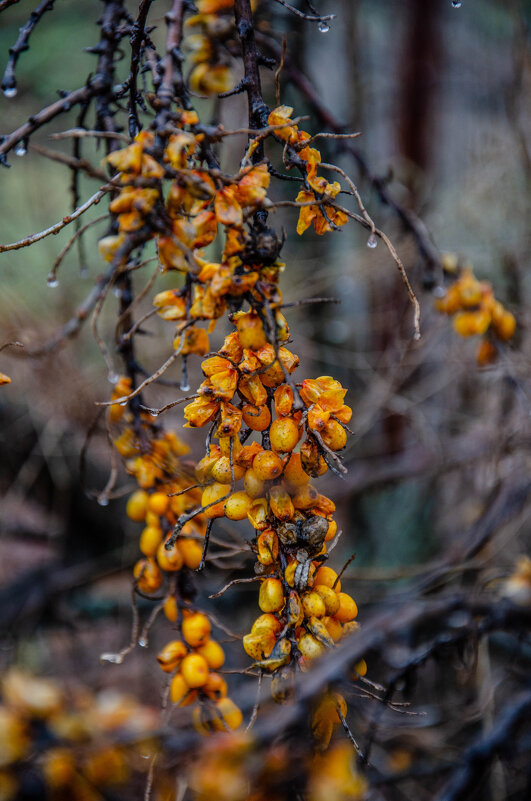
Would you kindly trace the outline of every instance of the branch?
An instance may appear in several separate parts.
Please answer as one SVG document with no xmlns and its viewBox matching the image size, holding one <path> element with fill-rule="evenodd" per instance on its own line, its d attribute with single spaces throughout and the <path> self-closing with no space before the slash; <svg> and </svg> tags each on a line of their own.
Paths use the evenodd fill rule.
<svg viewBox="0 0 531 801">
<path fill-rule="evenodd" d="M 16 42 L 9 50 L 9 58 L 1 84 L 1 89 L 7 97 L 13 97 L 17 91 L 17 83 L 15 74 L 17 61 L 21 53 L 29 49 L 29 39 L 34 29 L 46 11 L 52 10 L 55 0 L 42 0 L 39 6 L 31 13 L 29 18 L 25 24 L 20 28 L 18 37 Z"/>
</svg>

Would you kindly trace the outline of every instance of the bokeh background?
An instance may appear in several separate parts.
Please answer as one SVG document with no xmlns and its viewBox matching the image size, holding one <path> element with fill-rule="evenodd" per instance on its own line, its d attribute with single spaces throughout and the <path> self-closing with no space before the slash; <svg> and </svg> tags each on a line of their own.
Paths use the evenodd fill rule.
<svg viewBox="0 0 531 801">
<path fill-rule="evenodd" d="M 433 285 L 440 286 L 443 274 L 428 274 L 413 240 L 359 174 L 356 162 L 325 142 L 322 155 L 342 166 L 353 177 L 376 224 L 391 237 L 406 267 L 422 308 L 422 340 L 413 342 L 412 312 L 403 284 L 385 247 L 367 248 L 367 232 L 352 223 L 333 236 L 295 235 L 296 210 L 277 212 L 273 222 L 287 231 L 282 286 L 286 302 L 319 296 L 340 298 L 340 304 L 305 305 L 291 310 L 290 323 L 305 377 L 331 373 L 348 388 L 354 429 L 345 458 L 350 473 L 342 483 L 329 474 L 321 483 L 322 491 L 336 500 L 343 536 L 336 550 L 338 563 L 356 553 L 343 582 L 359 603 L 361 621 L 377 605 L 403 591 L 447 553 L 459 555 L 492 497 L 529 473 L 530 274 L 528 269 L 531 166 L 528 135 L 531 112 L 528 37 L 531 3 L 514 0 L 464 0 L 458 9 L 448 0 L 327 0 L 321 11 L 339 14 L 326 33 L 306 26 L 275 5 L 261 30 L 267 36 L 271 26 L 284 33 L 296 65 L 312 79 L 318 97 L 341 123 L 362 134 L 353 143 L 396 200 L 419 215 L 439 250 L 459 254 L 517 316 L 518 334 L 493 367 L 479 369 L 475 360 L 476 344 L 457 337 L 448 319 L 433 310 Z M 34 670 L 68 677 L 81 674 L 96 687 L 125 681 L 146 700 L 157 703 L 160 682 L 156 663 L 134 653 L 120 669 L 98 664 L 99 652 L 118 649 L 129 637 L 130 568 L 137 555 L 138 527 L 125 519 L 123 497 L 102 508 L 92 497 L 105 483 L 111 460 L 104 430 L 94 432 L 81 475 L 80 454 L 95 414 L 94 402 L 109 396 L 108 372 L 86 324 L 76 339 L 38 360 L 23 353 L 47 340 L 89 292 L 102 267 L 96 245 L 106 223 L 98 224 L 86 234 L 83 263 L 75 247 L 61 265 L 56 288 L 46 284 L 55 257 L 71 236 L 70 228 L 27 249 L 0 254 L 0 344 L 17 339 L 26 347 L 1 351 L 0 369 L 14 379 L 0 397 L 0 606 L 4 618 L 0 667 L 16 662 Z M 0 98 L 0 133 L 8 133 L 63 89 L 80 87 L 96 60 L 83 49 L 97 41 L 100 2 L 61 2 L 42 20 L 18 66 L 19 92 L 14 99 Z M 0 242 L 9 242 L 53 224 L 70 210 L 70 171 L 31 147 L 1 172 Z M 530 543 L 530 503 L 525 501 L 496 527 L 494 542 L 456 582 L 477 581 L 494 592 Z M 504 674 L 513 643 L 493 638 L 463 715 L 473 721 Z M 171 353 L 172 327 L 150 320 L 140 347 L 141 363 L 151 372 Z M 257 607 L 254 586 L 225 595 L 217 612 L 243 633 Z M 447 666 L 427 672 L 417 700 L 427 715 L 409 723 L 413 739 L 441 717 L 431 700 Z M 0 59 L 3 63 L 28 10 L 23 2 L 1 15 Z M 304 126 L 313 133 L 320 128 L 311 105 L 283 73 L 280 98 L 311 118 Z M 68 143 L 48 136 L 74 125 L 75 114 L 57 120 L 31 139 L 35 146 L 68 153 Z M 220 118 L 227 128 L 246 125 L 246 105 L 241 95 L 223 104 Z M 111 342 L 118 300 L 110 295 L 100 322 L 100 333 Z M 232 561 L 226 578 L 250 575 L 253 554 L 244 552 Z M 174 399 L 176 389 L 151 386 L 147 398 L 153 406 Z M 205 595 L 226 581 L 213 566 L 208 568 Z M 212 101 L 197 101 L 203 113 L 215 119 L 220 111 Z M 188 431 L 183 434 L 196 454 L 202 450 L 202 437 Z M 233 138 L 227 158 L 236 165 L 243 141 Z M 226 535 L 244 543 L 251 533 L 241 524 Z M 82 200 L 98 189 L 98 182 L 81 179 Z M 87 143 L 83 154 L 98 164 L 105 154 Z M 293 184 L 277 184 L 275 198 L 292 197 Z M 272 77 L 264 79 L 267 102 L 275 104 Z M 165 425 L 181 426 L 178 412 L 166 415 Z M 159 290 L 175 284 L 172 275 L 159 279 Z M 103 204 L 92 208 L 86 220 L 104 214 Z M 164 641 L 164 631 L 153 631 L 153 646 Z M 139 290 L 148 279 L 148 273 L 134 277 Z M 236 644 L 231 658 L 244 662 Z M 167 375 L 179 379 L 178 362 Z M 529 667 L 529 650 L 518 657 Z M 270 154 L 280 165 L 281 149 Z M 199 375 L 192 366 L 192 386 Z"/>
</svg>

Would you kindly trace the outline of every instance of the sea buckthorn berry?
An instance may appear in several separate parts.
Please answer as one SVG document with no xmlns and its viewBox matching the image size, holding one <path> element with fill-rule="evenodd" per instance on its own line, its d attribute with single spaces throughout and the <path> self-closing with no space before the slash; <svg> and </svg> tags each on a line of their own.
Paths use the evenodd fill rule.
<svg viewBox="0 0 531 801">
<path fill-rule="evenodd" d="M 263 565 L 270 565 L 275 563 L 278 558 L 279 549 L 278 538 L 273 529 L 267 529 L 259 534 L 257 541 L 257 557 L 259 562 Z"/>
<path fill-rule="evenodd" d="M 213 700 L 218 700 L 227 696 L 228 689 L 227 684 L 223 677 L 219 674 L 214 672 L 209 674 L 208 680 L 202 689 L 206 694 L 206 695 Z"/>
<path fill-rule="evenodd" d="M 349 423 L 352 417 L 353 413 L 351 408 L 347 405 L 343 405 L 340 409 L 334 412 L 334 416 L 341 422 L 347 424 Z"/>
<path fill-rule="evenodd" d="M 355 678 L 359 677 L 357 676 L 363 677 L 366 675 L 367 671 L 367 664 L 365 660 L 361 659 L 360 661 L 356 663 L 354 667 L 354 671 L 357 675 Z"/>
<path fill-rule="evenodd" d="M 318 501 L 314 508 L 313 513 L 327 518 L 331 516 L 336 510 L 336 506 L 334 502 L 326 496 L 319 494 Z"/>
<path fill-rule="evenodd" d="M 160 517 L 152 512 L 148 510 L 145 517 L 145 523 L 147 527 L 152 526 L 150 527 L 160 528 Z"/>
<path fill-rule="evenodd" d="M 180 640 L 175 640 L 166 644 L 157 656 L 157 661 L 164 672 L 172 672 L 177 668 L 181 661 L 187 654 L 188 650 L 184 642 Z"/>
<path fill-rule="evenodd" d="M 177 602 L 174 596 L 170 596 L 164 603 L 163 611 L 166 617 L 169 621 L 173 623 L 177 621 L 178 615 L 178 609 Z"/>
<path fill-rule="evenodd" d="M 265 483 L 251 467 L 245 472 L 244 479 L 244 487 L 247 494 L 253 499 L 258 498 L 263 496 L 265 491 Z"/>
<path fill-rule="evenodd" d="M 259 661 L 270 656 L 275 644 L 275 636 L 271 630 L 264 630 L 246 634 L 243 638 L 243 647 L 248 656 L 255 661 Z"/>
<path fill-rule="evenodd" d="M 457 313 L 453 320 L 453 325 L 456 332 L 461 336 L 466 337 L 483 334 L 487 329 L 491 321 L 491 315 L 486 311 L 478 310 L 476 311 L 465 311 Z"/>
<path fill-rule="evenodd" d="M 166 543 L 162 542 L 157 549 L 157 561 L 161 569 L 168 572 L 175 572 L 181 569 L 183 565 L 183 558 L 177 543 L 176 541 L 168 550 L 166 547 Z"/>
<path fill-rule="evenodd" d="M 198 568 L 202 559 L 203 545 L 197 540 L 184 537 L 180 537 L 177 542 L 178 549 L 181 554 L 184 564 L 190 569 L 194 570 Z"/>
<path fill-rule="evenodd" d="M 298 647 L 302 655 L 308 659 L 313 660 L 322 654 L 325 650 L 325 646 L 315 637 L 311 634 L 305 632 L 298 640 Z"/>
<path fill-rule="evenodd" d="M 323 428 L 321 434 L 323 441 L 331 450 L 336 451 L 342 450 L 345 446 L 347 441 L 347 432 L 339 422 L 333 419 L 330 419 Z"/>
<path fill-rule="evenodd" d="M 340 603 L 338 611 L 335 613 L 335 617 L 342 623 L 347 623 L 357 618 L 358 610 L 356 603 L 348 594 L 339 591 L 338 595 Z"/>
<path fill-rule="evenodd" d="M 277 635 L 282 629 L 282 625 L 279 619 L 274 615 L 270 613 L 266 613 L 259 616 L 254 622 L 251 629 L 252 633 L 269 632 Z"/>
<path fill-rule="evenodd" d="M 214 640 L 210 639 L 203 645 L 196 649 L 198 653 L 205 658 L 210 669 L 215 670 L 221 668 L 225 660 L 225 654 L 220 644 Z"/>
<path fill-rule="evenodd" d="M 154 557 L 162 540 L 162 529 L 149 526 L 144 528 L 141 534 L 139 546 L 142 553 L 146 556 Z"/>
<path fill-rule="evenodd" d="M 312 439 L 308 439 L 301 445 L 300 450 L 301 463 L 303 468 L 308 475 L 312 477 L 318 477 L 324 474 L 328 468 L 324 459 L 320 452 L 316 442 Z"/>
<path fill-rule="evenodd" d="M 271 414 L 267 406 L 258 407 L 251 404 L 245 404 L 242 409 L 243 416 L 243 420 L 248 427 L 255 431 L 263 431 L 269 427 L 271 420 Z"/>
<path fill-rule="evenodd" d="M 284 469 L 283 478 L 286 481 L 290 488 L 302 486 L 309 483 L 310 477 L 307 472 L 302 468 L 301 457 L 299 453 L 292 453 Z"/>
<path fill-rule="evenodd" d="M 269 450 L 264 450 L 256 455 L 253 461 L 253 470 L 259 479 L 265 481 L 277 478 L 282 474 L 283 468 L 283 463 L 277 454 Z"/>
<path fill-rule="evenodd" d="M 243 723 L 243 716 L 241 711 L 233 701 L 229 698 L 223 698 L 216 703 L 216 711 L 219 715 L 213 718 L 213 722 L 214 728 L 218 731 L 235 730 Z"/>
<path fill-rule="evenodd" d="M 201 646 L 207 642 L 210 636 L 211 628 L 210 622 L 204 614 L 196 612 L 183 618 L 182 631 L 183 638 L 190 646 L 196 648 Z"/>
<path fill-rule="evenodd" d="M 166 493 L 162 492 L 154 492 L 149 496 L 148 505 L 149 510 L 155 514 L 161 516 L 165 515 L 168 509 L 170 501 Z"/>
<path fill-rule="evenodd" d="M 496 346 L 488 340 L 483 340 L 478 348 L 477 357 L 477 362 L 479 366 L 486 366 L 495 362 L 498 354 Z"/>
<path fill-rule="evenodd" d="M 283 608 L 285 601 L 282 584 L 280 580 L 276 578 L 267 578 L 261 584 L 259 594 L 259 605 L 261 610 L 266 613 L 278 611 Z"/>
<path fill-rule="evenodd" d="M 313 591 L 319 595 L 323 601 L 325 608 L 325 615 L 330 616 L 335 615 L 338 610 L 340 605 L 340 601 L 338 593 L 337 593 L 329 587 L 323 584 L 314 584 Z"/>
<path fill-rule="evenodd" d="M 197 464 L 195 469 L 196 477 L 200 483 L 206 483 L 210 478 L 213 467 L 217 462 L 221 456 L 221 450 L 218 445 L 211 446 L 208 454 L 201 459 Z"/>
<path fill-rule="evenodd" d="M 295 513 L 295 509 L 290 496 L 284 488 L 280 486 L 273 486 L 270 491 L 270 495 L 269 499 L 271 510 L 278 520 L 286 521 L 291 519 Z"/>
<path fill-rule="evenodd" d="M 249 521 L 255 530 L 261 531 L 266 529 L 269 525 L 268 520 L 268 503 L 266 498 L 258 498 L 253 501 L 249 509 L 247 516 Z"/>
<path fill-rule="evenodd" d="M 314 507 L 318 503 L 319 493 L 312 485 L 308 484 L 298 488 L 292 498 L 294 507 L 299 510 L 308 510 Z"/>
<path fill-rule="evenodd" d="M 328 529 L 327 533 L 325 537 L 325 542 L 329 542 L 330 541 L 336 536 L 337 532 L 337 522 L 333 520 L 332 519 L 329 523 Z"/>
<path fill-rule="evenodd" d="M 353 633 L 359 631 L 360 625 L 356 620 L 352 620 L 348 622 L 343 624 L 342 625 L 342 637 Z"/>
<path fill-rule="evenodd" d="M 190 691 L 189 687 L 181 674 L 177 673 L 173 678 L 170 685 L 170 697 L 173 704 L 186 705 L 187 696 Z"/>
<path fill-rule="evenodd" d="M 347 704 L 345 698 L 338 693 L 327 693 L 320 701 L 314 714 L 314 718 L 320 718 L 334 724 L 341 724 L 341 720 L 338 713 L 338 709 L 344 717 L 347 715 Z"/>
<path fill-rule="evenodd" d="M 267 340 L 261 319 L 255 311 L 248 312 L 238 312 L 232 316 L 232 320 L 236 327 L 241 345 L 245 349 L 257 350 L 266 344 Z"/>
<path fill-rule="evenodd" d="M 341 624 L 336 617 L 331 616 L 323 618 L 323 622 L 326 628 L 328 633 L 334 642 L 338 642 L 343 635 L 343 628 Z"/>
<path fill-rule="evenodd" d="M 275 390 L 274 399 L 275 410 L 278 417 L 282 417 L 290 414 L 293 406 L 293 391 L 290 386 L 286 384 L 283 384 Z"/>
<path fill-rule="evenodd" d="M 338 593 L 341 591 L 341 584 L 336 573 L 333 569 L 326 566 L 321 566 L 314 575 L 314 586 L 323 585 L 333 589 Z"/>
<path fill-rule="evenodd" d="M 232 452 L 232 460 L 236 461 L 240 455 L 242 450 L 242 446 L 237 436 L 219 436 L 219 445 L 223 456 L 230 457 Z"/>
<path fill-rule="evenodd" d="M 132 520 L 136 522 L 144 522 L 146 514 L 148 510 L 148 502 L 149 496 L 144 490 L 136 490 L 129 498 L 127 502 L 126 511 L 127 516 Z"/>
<path fill-rule="evenodd" d="M 299 440 L 300 434 L 299 427 L 295 421 L 289 417 L 276 419 L 272 424 L 270 430 L 270 440 L 272 449 L 279 453 L 285 453 L 293 451 Z"/>
<path fill-rule="evenodd" d="M 162 573 L 152 557 L 138 560 L 133 569 L 133 573 L 134 577 L 137 581 L 137 586 L 140 591 L 149 594 L 158 590 L 162 586 L 163 580 Z"/>
<path fill-rule="evenodd" d="M 230 493 L 230 484 L 223 484 L 216 482 L 211 485 L 207 486 L 203 491 L 200 504 L 204 507 L 209 506 L 204 512 L 205 516 L 210 519 L 216 518 L 224 516 L 224 502 Z M 220 499 L 224 499 L 219 503 L 214 503 Z M 211 506 L 208 504 L 214 504 Z"/>
<path fill-rule="evenodd" d="M 204 657 L 197 653 L 190 653 L 182 660 L 181 667 L 181 673 L 188 687 L 195 689 L 203 686 L 208 682 L 209 670 L 208 663 Z"/>
<path fill-rule="evenodd" d="M 302 605 L 305 617 L 309 618 L 312 617 L 323 617 L 327 612 L 323 598 L 316 592 L 311 592 L 302 596 Z"/>
<path fill-rule="evenodd" d="M 241 480 L 245 472 L 244 468 L 237 464 L 233 458 L 232 475 L 231 472 L 231 463 L 230 456 L 221 456 L 212 467 L 211 472 L 212 478 L 217 482 L 223 484 L 231 484 L 233 475 L 235 481 Z"/>
<path fill-rule="evenodd" d="M 247 517 L 253 503 L 253 499 L 248 496 L 246 492 L 242 491 L 239 491 L 232 494 L 227 500 L 224 507 L 225 515 L 229 520 L 238 521 L 245 519 Z"/>
<path fill-rule="evenodd" d="M 514 334 L 516 326 L 516 320 L 513 314 L 508 311 L 504 311 L 500 318 L 493 320 L 493 326 L 497 336 L 503 341 L 506 341 L 512 338 Z"/>
</svg>

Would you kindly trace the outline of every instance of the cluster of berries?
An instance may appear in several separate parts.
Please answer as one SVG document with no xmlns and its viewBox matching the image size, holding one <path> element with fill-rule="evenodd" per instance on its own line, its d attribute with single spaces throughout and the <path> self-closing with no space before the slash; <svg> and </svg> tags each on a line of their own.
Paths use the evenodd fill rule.
<svg viewBox="0 0 531 801">
<path fill-rule="evenodd" d="M 169 641 L 157 656 L 160 667 L 164 672 L 174 674 L 170 686 L 170 697 L 172 702 L 180 706 L 187 706 L 197 702 L 193 712 L 194 725 L 200 733 L 205 734 L 215 731 L 228 731 L 238 728 L 242 722 L 242 713 L 235 703 L 227 696 L 227 684 L 222 675 L 217 672 L 224 664 L 225 654 L 220 644 L 211 638 L 211 625 L 207 615 L 183 607 L 180 618 L 176 616 L 182 638 Z"/>
<path fill-rule="evenodd" d="M 186 27 L 197 30 L 195 34 L 188 35 L 185 40 L 193 67 L 188 78 L 190 89 L 199 95 L 215 95 L 228 91 L 233 86 L 233 76 L 230 64 L 230 55 L 225 43 L 230 44 L 235 31 L 233 10 L 234 0 L 197 0 L 195 4 L 198 13 L 186 20 Z"/>
<path fill-rule="evenodd" d="M 483 366 L 494 362 L 497 355 L 496 340 L 503 342 L 510 340 L 514 335 L 516 324 L 514 315 L 509 311 L 495 298 L 491 284 L 485 281 L 478 281 L 471 268 L 467 267 L 462 270 L 456 281 L 449 286 L 444 296 L 436 300 L 435 304 L 438 311 L 453 316 L 453 325 L 456 332 L 462 337 L 479 336 L 484 337 L 478 350 L 477 357 L 478 364 Z"/>
<path fill-rule="evenodd" d="M 316 233 L 322 235 L 345 224 L 348 220 L 347 214 L 325 201 L 335 199 L 341 189 L 339 182 L 329 182 L 323 177 L 317 174 L 318 165 L 321 161 L 321 154 L 317 149 L 306 144 L 311 138 L 307 132 L 300 130 L 296 124 L 290 124 L 294 108 L 287 106 L 279 106 L 270 113 L 268 120 L 269 125 L 282 127 L 275 130 L 275 137 L 286 143 L 291 151 L 288 167 L 294 163 L 305 171 L 305 187 L 297 194 L 296 202 L 306 204 L 300 210 L 297 231 L 299 235 L 303 233 L 313 224 Z M 315 205 L 318 200 L 321 205 Z"/>
</svg>

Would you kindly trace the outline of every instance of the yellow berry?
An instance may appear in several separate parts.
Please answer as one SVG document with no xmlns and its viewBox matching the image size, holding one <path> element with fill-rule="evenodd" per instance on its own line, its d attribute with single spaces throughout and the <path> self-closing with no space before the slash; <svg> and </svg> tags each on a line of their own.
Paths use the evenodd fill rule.
<svg viewBox="0 0 531 801">
<path fill-rule="evenodd" d="M 141 533 L 139 546 L 142 553 L 146 556 L 155 556 L 158 548 L 162 540 L 162 532 L 160 528 L 150 526 L 146 526 Z"/>
<path fill-rule="evenodd" d="M 314 584 L 313 591 L 319 595 L 323 601 L 325 608 L 325 615 L 335 615 L 340 605 L 340 600 L 338 594 L 329 587 L 323 584 Z"/>
<path fill-rule="evenodd" d="M 312 635 L 308 633 L 304 633 L 298 640 L 298 647 L 304 657 L 311 660 L 321 655 L 325 651 L 325 646 L 317 639 Z"/>
<path fill-rule="evenodd" d="M 259 594 L 259 606 L 262 611 L 268 613 L 278 611 L 283 608 L 285 601 L 282 583 L 278 578 L 267 578 L 261 584 Z"/>
<path fill-rule="evenodd" d="M 184 618 L 182 626 L 182 634 L 187 643 L 193 647 L 198 647 L 206 643 L 210 637 L 211 627 L 210 622 L 204 614 L 196 612 Z"/>
<path fill-rule="evenodd" d="M 201 687 L 206 684 L 208 680 L 209 670 L 208 663 L 204 657 L 197 653 L 190 653 L 182 660 L 181 667 L 181 673 L 188 687 L 195 688 Z"/>
<path fill-rule="evenodd" d="M 172 703 L 184 705 L 183 702 L 189 692 L 189 687 L 181 674 L 177 673 L 173 678 L 170 685 L 170 696 Z"/>
<path fill-rule="evenodd" d="M 253 461 L 253 470 L 259 479 L 265 481 L 277 478 L 282 474 L 283 468 L 283 463 L 279 457 L 273 451 L 265 450 L 257 454 Z"/>
<path fill-rule="evenodd" d="M 294 516 L 295 510 L 293 503 L 289 494 L 282 486 L 275 486 L 271 488 L 269 499 L 271 510 L 278 520 L 286 521 L 291 519 Z"/>
<path fill-rule="evenodd" d="M 248 403 L 243 406 L 242 410 L 244 423 L 254 431 L 263 431 L 268 428 L 271 421 L 271 414 L 267 406 L 258 407 Z"/>
<path fill-rule="evenodd" d="M 177 602 L 174 596 L 171 596 L 166 599 L 163 609 L 166 617 L 169 621 L 173 623 L 177 621 L 178 615 L 178 609 Z"/>
<path fill-rule="evenodd" d="M 225 660 L 225 654 L 222 647 L 214 640 L 211 639 L 197 649 L 198 653 L 205 658 L 210 669 L 215 670 L 221 668 Z"/>
<path fill-rule="evenodd" d="M 161 542 L 157 549 L 157 561 L 161 569 L 168 572 L 175 572 L 181 569 L 183 564 L 183 560 L 182 555 L 176 542 L 168 549 L 166 549 L 166 542 Z"/>
<path fill-rule="evenodd" d="M 158 590 L 162 586 L 163 580 L 162 574 L 158 566 L 152 558 L 148 557 L 140 560 L 136 563 L 133 570 L 133 574 L 137 582 L 137 586 L 140 591 L 149 594 Z"/>
<path fill-rule="evenodd" d="M 253 502 L 252 498 L 249 497 L 245 491 L 239 491 L 232 494 L 227 500 L 224 507 L 225 515 L 228 519 L 235 521 L 242 520 L 246 518 Z"/>
<path fill-rule="evenodd" d="M 181 554 L 184 564 L 191 569 L 198 569 L 202 559 L 203 546 L 199 541 L 192 539 L 182 537 L 177 541 L 177 546 Z"/>
<path fill-rule="evenodd" d="M 324 601 L 320 595 L 316 592 L 310 592 L 302 596 L 302 607 L 306 618 L 315 617 L 319 618 L 325 616 L 326 612 L 326 609 Z"/>
<path fill-rule="evenodd" d="M 242 724 L 243 718 L 241 710 L 237 706 L 230 698 L 223 698 L 216 703 L 216 710 L 219 716 L 219 717 L 213 719 L 214 726 L 218 731 L 235 730 Z"/>
<path fill-rule="evenodd" d="M 175 640 L 167 643 L 157 656 L 157 661 L 164 672 L 173 672 L 187 654 L 188 650 L 184 642 L 180 640 Z"/>
<path fill-rule="evenodd" d="M 300 436 L 299 427 L 295 421 L 290 417 L 276 419 L 272 424 L 270 430 L 270 441 L 273 451 L 284 453 L 293 451 L 297 444 Z"/>
<path fill-rule="evenodd" d="M 265 486 L 264 481 L 258 477 L 257 473 L 251 468 L 245 471 L 244 484 L 245 491 L 250 498 L 258 498 L 264 496 Z"/>
<path fill-rule="evenodd" d="M 326 566 L 321 566 L 314 575 L 314 585 L 324 585 L 333 589 L 338 593 L 341 591 L 341 584 L 336 573 L 333 569 Z"/>
<path fill-rule="evenodd" d="M 226 499 L 230 493 L 230 484 L 223 484 L 215 482 L 204 489 L 202 494 L 201 503 L 202 507 L 209 506 L 204 512 L 206 517 L 211 519 L 225 516 L 224 515 L 224 502 L 214 503 L 220 499 Z M 214 504 L 211 506 L 208 504 Z"/>
<path fill-rule="evenodd" d="M 165 515 L 169 505 L 170 501 L 166 493 L 162 492 L 156 492 L 149 495 L 148 506 L 149 510 L 155 514 L 161 516 Z"/>
<path fill-rule="evenodd" d="M 142 490 L 137 490 L 128 498 L 126 509 L 127 516 L 135 522 L 143 522 L 145 518 L 148 507 L 148 494 Z"/>
<path fill-rule="evenodd" d="M 342 450 L 345 446 L 347 441 L 347 432 L 339 422 L 331 418 L 324 426 L 321 435 L 323 441 L 331 450 L 336 451 Z"/>
<path fill-rule="evenodd" d="M 339 591 L 338 595 L 340 603 L 338 611 L 335 613 L 335 617 L 342 623 L 347 623 L 357 618 L 358 610 L 356 603 L 348 594 Z"/>
</svg>

